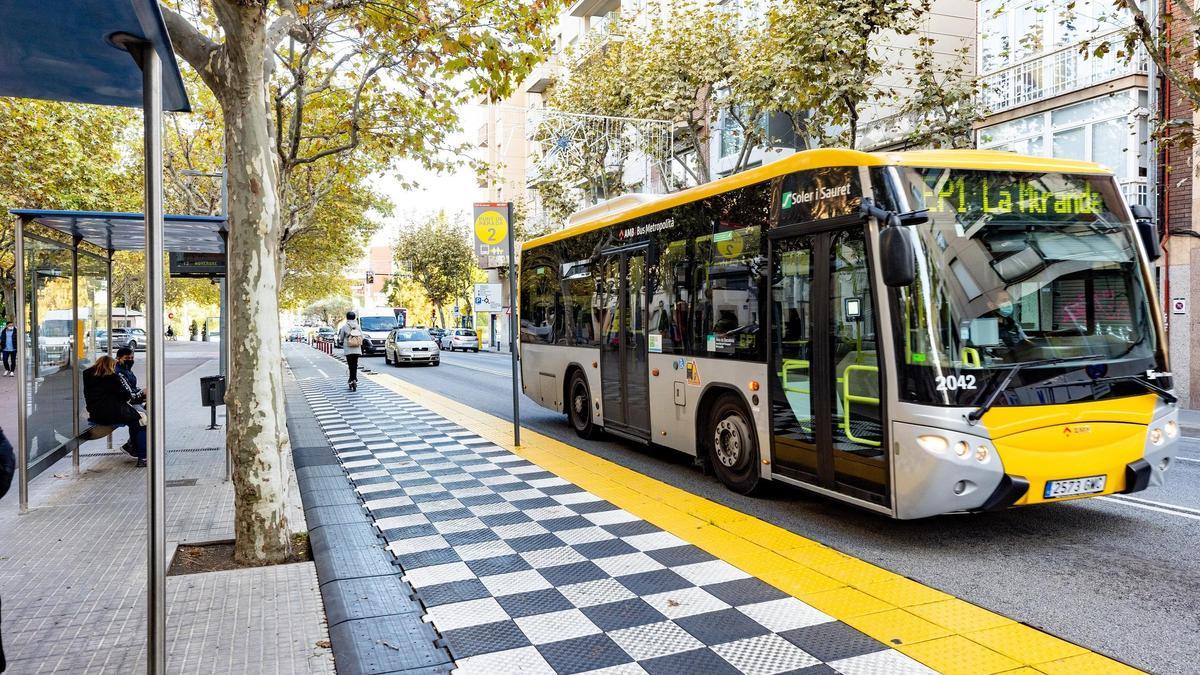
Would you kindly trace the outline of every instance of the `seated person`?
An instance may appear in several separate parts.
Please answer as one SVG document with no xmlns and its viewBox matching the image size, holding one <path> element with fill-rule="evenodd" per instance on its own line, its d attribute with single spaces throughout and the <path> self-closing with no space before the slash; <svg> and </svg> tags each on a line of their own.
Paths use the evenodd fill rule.
<svg viewBox="0 0 1200 675">
<path fill-rule="evenodd" d="M 1015 315 L 1015 306 L 1009 293 L 1005 290 L 1000 290 L 989 304 L 992 309 L 991 315 L 997 318 L 1000 341 L 1011 350 L 1029 341 L 1028 337 L 1020 325 Z"/>
<path fill-rule="evenodd" d="M 121 376 L 126 382 L 135 395 L 132 401 L 135 403 L 144 403 L 145 399 L 145 391 L 139 389 L 136 376 L 133 371 L 133 367 L 135 358 L 134 351 L 128 347 L 122 347 L 116 352 L 117 370 L 117 374 Z"/>
<path fill-rule="evenodd" d="M 105 355 L 98 358 L 95 364 L 82 372 L 84 398 L 90 421 L 95 424 L 110 426 L 125 426 L 129 428 L 131 444 L 126 451 L 137 459 L 137 467 L 144 467 L 147 453 L 146 436 L 146 428 L 142 426 L 141 415 L 130 401 L 136 396 L 124 377 L 116 372 L 117 361 L 109 356 Z"/>
</svg>

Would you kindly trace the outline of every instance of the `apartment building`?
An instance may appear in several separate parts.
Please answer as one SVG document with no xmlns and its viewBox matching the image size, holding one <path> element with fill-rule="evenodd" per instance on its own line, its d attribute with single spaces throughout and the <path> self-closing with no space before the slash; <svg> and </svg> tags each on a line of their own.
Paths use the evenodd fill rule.
<svg viewBox="0 0 1200 675">
<path fill-rule="evenodd" d="M 650 3 L 670 0 L 575 0 L 560 15 L 554 35 L 554 54 L 530 75 L 511 98 L 489 107 L 487 120 L 478 131 L 479 148 L 492 170 L 480 180 L 480 200 L 526 199 L 537 217 L 536 193 L 531 187 L 541 180 L 554 180 L 540 165 L 538 153 L 542 151 L 529 141 L 529 132 L 546 104 L 546 93 L 565 70 L 566 54 L 587 44 L 603 45 L 618 15 L 634 11 Z M 918 36 L 934 37 L 934 54 L 938 64 L 961 58 L 961 49 L 973 46 L 976 34 L 976 0 L 934 0 L 917 35 L 884 37 L 879 46 L 895 64 L 878 84 L 896 92 L 890 103 L 864 111 L 860 147 L 870 150 L 892 146 L 906 132 L 902 124 L 895 124 L 894 116 L 908 89 L 905 77 L 913 71 L 911 65 Z M 714 178 L 731 173 L 744 143 L 727 111 L 714 111 L 707 147 L 691 148 L 681 139 L 672 139 L 674 153 L 682 158 L 702 152 Z M 762 120 L 772 141 L 767 147 L 753 148 L 747 169 L 804 148 L 792 133 L 790 122 L 782 115 Z M 672 176 L 632 159 L 625 162 L 625 182 L 648 192 L 659 192 L 684 182 L 684 172 L 675 166 Z M 735 20 L 748 21 L 761 14 L 765 3 L 755 0 L 714 0 L 714 4 L 729 7 Z"/>
<path fill-rule="evenodd" d="M 1025 2 L 982 0 L 979 4 L 978 66 L 985 99 L 991 113 L 977 129 L 977 147 L 1098 162 L 1114 171 L 1130 204 L 1145 204 L 1157 214 L 1163 231 L 1195 230 L 1194 217 L 1200 197 L 1195 184 L 1195 167 L 1190 150 L 1150 142 L 1155 119 L 1195 119 L 1191 103 L 1155 72 L 1152 62 L 1140 48 L 1129 58 L 1124 52 L 1124 33 L 1131 20 L 1105 0 L 1032 0 Z M 1200 408 L 1200 349 L 1195 338 L 1200 332 L 1190 300 L 1200 296 L 1200 279 L 1192 270 L 1200 268 L 1200 238 L 1168 234 L 1163 241 L 1163 257 L 1157 263 L 1158 289 L 1164 312 L 1175 389 L 1184 407 Z M 1194 62 L 1194 46 L 1185 41 L 1173 54 L 1188 71 Z M 1171 30 L 1184 31 L 1188 28 L 1178 21 Z M 1091 56 L 1080 53 L 1085 43 Z"/>
<path fill-rule="evenodd" d="M 1194 299 L 1200 296 L 1200 253 L 1200 239 L 1180 233 L 1198 230 L 1194 214 L 1200 213 L 1200 191 L 1195 180 L 1197 167 L 1191 150 L 1166 142 L 1161 144 L 1159 218 L 1166 232 L 1163 242 L 1161 296 L 1169 338 L 1171 362 L 1176 392 L 1185 408 L 1200 409 L 1200 346 L 1197 339 L 1200 335 L 1200 328 Z M 1160 90 L 1161 112 L 1166 120 L 1192 120 L 1194 126 L 1200 121 L 1190 100 L 1167 79 L 1163 77 Z M 1177 44 L 1171 56 L 1186 73 L 1196 61 L 1196 49 L 1194 41 L 1186 40 Z M 1179 35 L 1190 35 L 1190 28 L 1181 18 L 1171 27 Z M 1167 11 L 1182 17 L 1182 12 L 1173 9 L 1174 3 L 1167 3 Z M 1186 129 L 1168 133 L 1168 137 Z"/>
<path fill-rule="evenodd" d="M 1103 164 L 1115 172 L 1130 203 L 1151 204 L 1150 176 L 1153 162 L 1149 143 L 1149 61 L 1141 51 L 1130 60 L 1121 55 L 1128 16 L 1117 12 L 1109 0 L 983 0 L 979 4 L 978 66 L 984 101 L 990 112 L 977 131 L 977 146 L 982 149 L 1008 150 L 1026 154 L 1087 160 Z M 1092 56 L 1083 55 L 1080 48 L 1086 40 Z"/>
</svg>

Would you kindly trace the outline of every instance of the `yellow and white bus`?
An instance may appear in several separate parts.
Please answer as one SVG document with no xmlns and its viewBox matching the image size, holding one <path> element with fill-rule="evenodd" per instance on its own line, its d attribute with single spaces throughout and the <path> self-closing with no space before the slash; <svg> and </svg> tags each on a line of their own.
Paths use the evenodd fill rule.
<svg viewBox="0 0 1200 675">
<path fill-rule="evenodd" d="M 600 431 L 694 455 L 734 491 L 750 494 L 769 480 L 792 484 L 898 518 L 984 510 L 1141 490 L 1160 483 L 1173 460 L 1179 426 L 1149 257 L 1158 254 L 1157 233 L 1143 207 L 1128 208 L 1111 173 L 1096 164 L 981 151 L 924 151 L 876 154 L 831 149 L 808 151 L 676 194 L 592 210 L 596 216 L 523 245 L 519 281 L 522 387 L 539 404 L 566 414 L 580 436 Z"/>
</svg>

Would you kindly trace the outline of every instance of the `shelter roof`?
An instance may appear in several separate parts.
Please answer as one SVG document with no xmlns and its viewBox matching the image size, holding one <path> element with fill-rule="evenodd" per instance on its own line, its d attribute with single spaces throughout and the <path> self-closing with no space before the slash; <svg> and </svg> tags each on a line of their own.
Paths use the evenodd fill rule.
<svg viewBox="0 0 1200 675">
<path fill-rule="evenodd" d="M 143 214 L 20 209 L 9 211 L 14 215 L 73 237 L 79 235 L 83 240 L 107 250 L 141 250 L 145 248 L 145 222 Z M 221 233 L 226 228 L 226 218 L 219 216 L 185 215 L 164 215 L 164 249 L 170 252 L 220 253 L 225 250 Z"/>
<path fill-rule="evenodd" d="M 162 62 L 163 108 L 170 111 L 189 111 L 190 107 L 180 72 L 157 0 L 0 0 L 0 92 L 0 96 L 20 97 L 116 106 L 142 107 L 142 71 L 128 52 L 114 44 L 111 37 L 124 34 L 152 42 Z"/>
</svg>

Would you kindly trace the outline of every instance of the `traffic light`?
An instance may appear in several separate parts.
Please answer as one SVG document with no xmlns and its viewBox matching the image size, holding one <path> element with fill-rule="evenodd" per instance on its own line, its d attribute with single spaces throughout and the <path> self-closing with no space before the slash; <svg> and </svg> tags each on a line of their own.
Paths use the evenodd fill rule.
<svg viewBox="0 0 1200 675">
<path fill-rule="evenodd" d="M 373 284 L 374 280 L 374 276 L 373 272 L 369 271 L 365 274 L 366 278 L 366 284 L 369 285 Z"/>
</svg>

